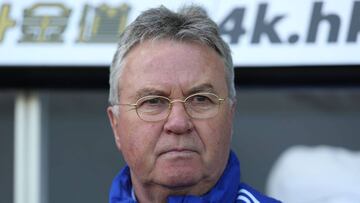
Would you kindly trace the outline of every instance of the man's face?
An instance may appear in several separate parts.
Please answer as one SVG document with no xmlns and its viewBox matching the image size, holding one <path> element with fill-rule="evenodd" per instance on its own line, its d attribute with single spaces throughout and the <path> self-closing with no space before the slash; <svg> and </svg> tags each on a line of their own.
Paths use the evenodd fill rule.
<svg viewBox="0 0 360 203">
<path fill-rule="evenodd" d="M 214 117 L 207 119 L 192 119 L 187 113 L 182 102 L 175 102 L 168 117 L 164 120 L 156 122 L 148 122 L 140 119 L 133 108 L 128 106 L 118 106 L 117 115 L 113 112 L 116 108 L 109 107 L 108 112 L 114 133 L 117 146 L 122 153 L 130 168 L 133 184 L 142 186 L 156 184 L 169 188 L 178 187 L 191 187 L 198 184 L 209 185 L 215 184 L 225 168 L 230 148 L 232 121 L 234 107 L 227 97 L 228 93 L 225 77 L 224 62 L 215 51 L 206 46 L 193 43 L 177 42 L 166 40 L 158 40 L 154 41 L 147 41 L 133 48 L 124 59 L 124 68 L 119 83 L 120 103 L 134 103 L 141 97 L 154 94 L 164 96 L 173 99 L 183 99 L 191 94 L 199 92 L 212 92 L 226 100 L 220 105 L 218 114 Z"/>
</svg>

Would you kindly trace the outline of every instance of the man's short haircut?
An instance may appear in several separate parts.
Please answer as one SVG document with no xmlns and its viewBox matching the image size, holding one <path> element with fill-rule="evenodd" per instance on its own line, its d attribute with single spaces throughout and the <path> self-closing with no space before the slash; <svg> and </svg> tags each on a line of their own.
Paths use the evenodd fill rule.
<svg viewBox="0 0 360 203">
<path fill-rule="evenodd" d="M 109 103 L 112 105 L 119 103 L 119 81 L 122 70 L 122 63 L 125 56 L 130 52 L 132 48 L 141 43 L 150 40 L 166 39 L 183 42 L 193 42 L 206 45 L 216 51 L 224 61 L 226 76 L 226 80 L 229 93 L 228 97 L 234 102 L 236 94 L 234 83 L 234 75 L 233 64 L 230 50 L 228 45 L 222 40 L 218 27 L 215 22 L 210 19 L 202 8 L 194 5 L 181 8 L 178 13 L 173 12 L 163 6 L 147 10 L 137 17 L 135 21 L 128 26 L 121 35 L 117 50 L 114 56 L 111 66 L 109 84 L 110 82 Z"/>
</svg>

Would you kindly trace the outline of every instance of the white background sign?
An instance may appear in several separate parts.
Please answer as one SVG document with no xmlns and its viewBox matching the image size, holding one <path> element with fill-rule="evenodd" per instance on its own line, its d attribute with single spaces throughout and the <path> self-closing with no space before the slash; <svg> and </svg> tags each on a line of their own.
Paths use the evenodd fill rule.
<svg viewBox="0 0 360 203">
<path fill-rule="evenodd" d="M 235 66 L 322 65 L 336 64 L 337 65 L 360 64 L 360 1 L 350 0 L 292 0 L 223 0 L 167 1 L 145 0 L 141 1 L 99 0 L 49 0 L 45 1 L 31 0 L 7 0 L 0 2 L 0 66 L 18 65 L 25 66 L 51 65 L 62 66 L 108 66 L 111 62 L 117 43 L 105 40 L 114 38 L 116 32 L 120 33 L 119 22 L 111 21 L 111 15 L 121 14 L 122 25 L 129 24 L 143 10 L 163 4 L 170 9 L 175 10 L 186 3 L 193 2 L 203 7 L 214 21 L 220 26 L 222 36 L 231 46 Z M 104 13 L 108 16 L 108 21 L 101 21 Z M 109 37 L 105 34 L 112 31 L 114 36 Z M 43 17 L 56 16 L 56 20 Z M 109 31 L 103 30 L 102 26 L 108 27 Z M 112 30 L 114 24 L 117 29 Z M 57 26 L 51 26 L 55 22 Z"/>
</svg>

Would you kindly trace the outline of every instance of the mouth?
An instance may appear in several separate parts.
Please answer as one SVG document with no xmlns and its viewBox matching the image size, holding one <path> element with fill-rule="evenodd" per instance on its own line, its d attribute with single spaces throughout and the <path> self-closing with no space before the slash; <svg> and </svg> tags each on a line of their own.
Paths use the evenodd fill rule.
<svg viewBox="0 0 360 203">
<path fill-rule="evenodd" d="M 182 148 L 172 148 L 174 149 L 169 149 L 162 151 L 159 155 L 159 156 L 166 155 L 172 155 L 176 156 L 181 155 L 191 155 L 192 153 L 196 153 L 196 151 L 192 149 Z"/>
</svg>

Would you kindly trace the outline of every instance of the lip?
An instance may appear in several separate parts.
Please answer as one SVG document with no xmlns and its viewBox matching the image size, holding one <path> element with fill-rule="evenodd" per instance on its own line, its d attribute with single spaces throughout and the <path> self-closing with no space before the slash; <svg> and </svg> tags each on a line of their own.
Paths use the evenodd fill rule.
<svg viewBox="0 0 360 203">
<path fill-rule="evenodd" d="M 167 149 L 160 152 L 159 155 L 159 156 L 170 153 L 193 153 L 195 152 L 196 154 L 196 150 L 185 148 L 170 148 L 172 149 Z"/>
</svg>

